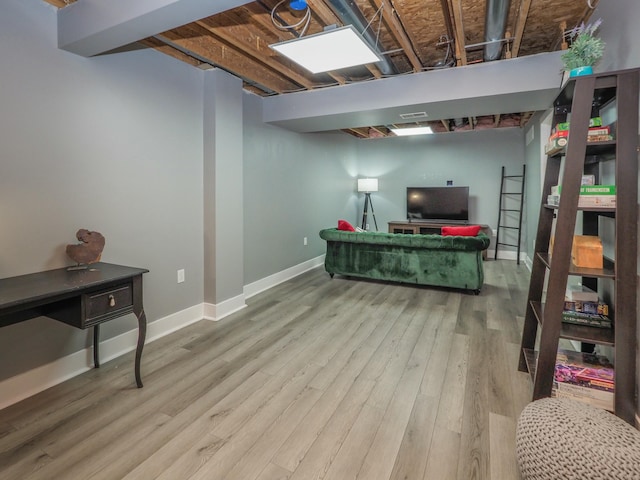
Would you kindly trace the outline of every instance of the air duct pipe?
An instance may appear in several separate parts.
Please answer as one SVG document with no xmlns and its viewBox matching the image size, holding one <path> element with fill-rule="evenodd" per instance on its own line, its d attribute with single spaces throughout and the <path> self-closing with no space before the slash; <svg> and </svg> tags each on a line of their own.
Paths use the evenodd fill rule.
<svg viewBox="0 0 640 480">
<path fill-rule="evenodd" d="M 510 6 L 510 0 L 487 0 L 485 24 L 485 41 L 495 43 L 488 43 L 484 49 L 484 61 L 492 61 L 500 59 L 502 51 L 507 19 Z"/>
<path fill-rule="evenodd" d="M 383 75 L 392 75 L 398 73 L 394 66 L 380 51 L 377 45 L 376 38 L 370 27 L 364 31 L 368 24 L 368 22 L 358 7 L 353 0 L 328 0 L 327 3 L 331 6 L 338 17 L 344 25 L 353 25 L 357 31 L 361 33 L 370 46 L 379 54 L 383 61 L 376 63 Z"/>
</svg>

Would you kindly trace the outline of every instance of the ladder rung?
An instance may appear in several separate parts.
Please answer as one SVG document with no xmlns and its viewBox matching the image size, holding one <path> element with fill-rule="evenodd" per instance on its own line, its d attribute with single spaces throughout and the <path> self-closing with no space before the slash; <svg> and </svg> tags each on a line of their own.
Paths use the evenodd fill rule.
<svg viewBox="0 0 640 480">
<path fill-rule="evenodd" d="M 501 211 L 519 212 L 521 210 L 517 209 L 501 209 Z"/>
<path fill-rule="evenodd" d="M 522 193 L 520 192 L 503 192 L 503 195 L 522 195 Z"/>
<path fill-rule="evenodd" d="M 515 229 L 517 230 L 520 228 L 516 227 L 503 225 L 500 225 L 499 228 Z"/>
<path fill-rule="evenodd" d="M 522 178 L 522 175 L 511 175 L 509 176 L 505 176 L 502 178 Z"/>
<path fill-rule="evenodd" d="M 507 243 L 498 242 L 497 241 L 498 245 L 503 245 L 507 246 L 518 247 L 518 245 Z"/>
</svg>

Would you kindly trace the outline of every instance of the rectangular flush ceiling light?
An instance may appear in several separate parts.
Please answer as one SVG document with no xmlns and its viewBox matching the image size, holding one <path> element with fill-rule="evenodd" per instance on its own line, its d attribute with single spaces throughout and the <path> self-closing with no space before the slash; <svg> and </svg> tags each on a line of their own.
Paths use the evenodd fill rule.
<svg viewBox="0 0 640 480">
<path fill-rule="evenodd" d="M 418 135 L 431 134 L 433 133 L 432 128 L 427 126 L 425 127 L 419 127 L 397 128 L 389 128 L 395 135 L 400 136 Z"/>
<path fill-rule="evenodd" d="M 326 30 L 313 35 L 306 36 L 270 45 L 270 47 L 315 74 L 360 65 L 381 61 L 382 59 L 367 43 L 351 24 L 343 27 Z"/>
</svg>

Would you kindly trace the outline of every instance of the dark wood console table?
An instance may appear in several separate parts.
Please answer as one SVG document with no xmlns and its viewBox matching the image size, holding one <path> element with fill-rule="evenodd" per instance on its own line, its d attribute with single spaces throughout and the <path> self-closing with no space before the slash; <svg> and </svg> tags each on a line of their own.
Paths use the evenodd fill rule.
<svg viewBox="0 0 640 480">
<path fill-rule="evenodd" d="M 132 312 L 137 316 L 139 332 L 135 360 L 135 375 L 137 387 L 142 387 L 140 365 L 146 334 L 146 318 L 143 306 L 142 277 L 149 270 L 105 263 L 90 264 L 87 269 L 74 270 L 58 269 L 8 278 L 0 279 L 0 328 L 41 316 L 49 317 L 80 329 L 93 327 L 94 353 L 94 365 L 99 368 L 99 324 Z"/>
<path fill-rule="evenodd" d="M 412 221 L 405 220 L 401 221 L 396 221 L 388 222 L 388 233 L 413 234 L 440 234 L 442 226 L 460 226 L 464 224 L 444 221 L 437 222 L 435 221 L 426 221 L 418 220 Z M 491 226 L 482 224 L 480 231 L 485 234 L 491 239 L 492 235 Z M 482 252 L 483 260 L 487 260 L 487 249 Z M 473 226 L 478 224 L 469 223 Z"/>
</svg>

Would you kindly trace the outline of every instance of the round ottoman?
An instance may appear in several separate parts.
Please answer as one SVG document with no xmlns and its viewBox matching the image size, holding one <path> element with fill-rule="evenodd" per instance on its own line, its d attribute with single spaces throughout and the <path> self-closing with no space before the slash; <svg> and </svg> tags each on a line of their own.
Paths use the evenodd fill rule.
<svg viewBox="0 0 640 480">
<path fill-rule="evenodd" d="M 619 418 L 608 412 L 574 400 L 558 398 L 545 398 L 531 403 L 523 410 L 518 420 L 516 435 L 516 456 L 523 480 L 606 480 L 640 480 L 640 432 Z"/>
</svg>

